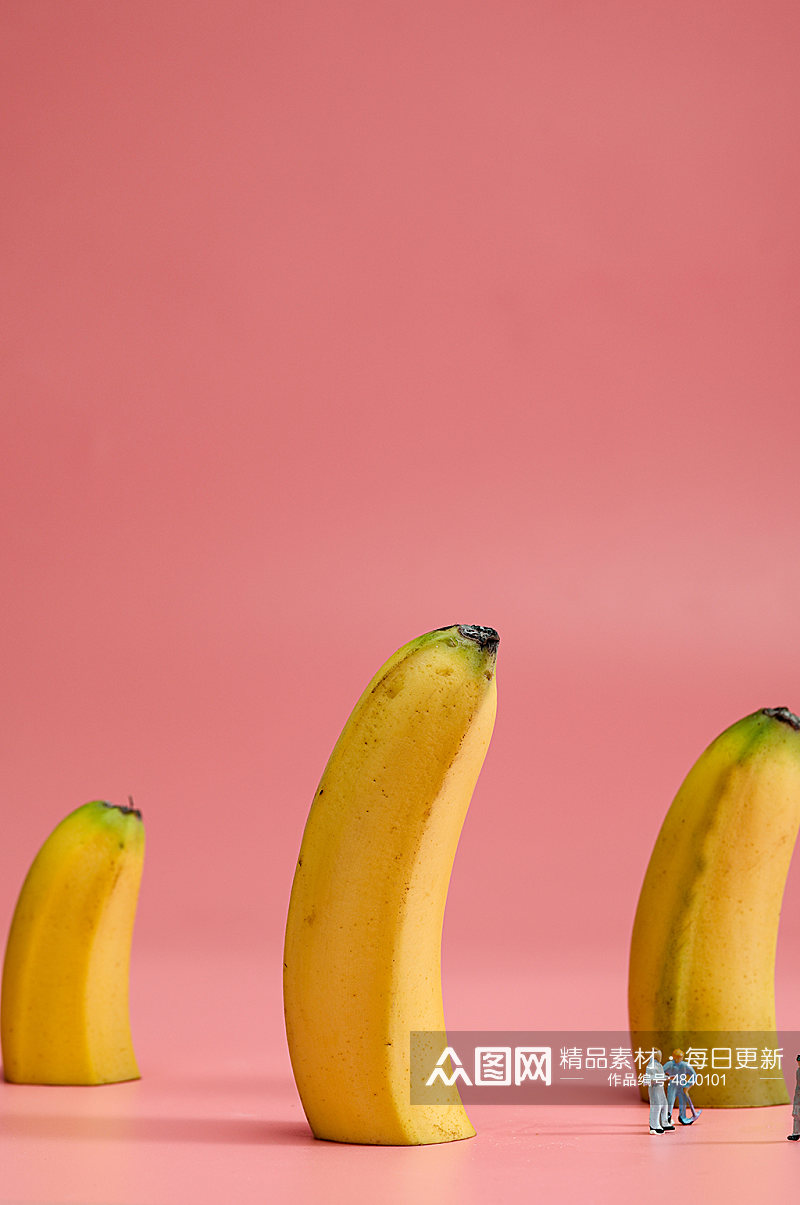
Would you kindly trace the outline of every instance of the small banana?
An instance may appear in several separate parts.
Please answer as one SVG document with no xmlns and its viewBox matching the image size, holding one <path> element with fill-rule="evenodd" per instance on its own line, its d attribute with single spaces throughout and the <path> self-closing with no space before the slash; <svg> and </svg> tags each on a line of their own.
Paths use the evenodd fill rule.
<svg viewBox="0 0 800 1205">
<path fill-rule="evenodd" d="M 356 1143 L 402 1145 L 445 1142 L 475 1135 L 455 1087 L 444 1105 L 410 1105 L 410 1044 L 412 1031 L 444 1031 L 440 965 L 442 924 L 449 879 L 461 828 L 489 743 L 496 711 L 495 663 L 498 637 L 494 629 L 460 625 L 427 633 L 397 651 L 367 686 L 339 737 L 315 795 L 303 837 L 289 904 L 284 957 L 284 999 L 287 1036 L 295 1080 L 313 1134 L 319 1138 Z"/>
<path fill-rule="evenodd" d="M 700 757 L 683 783 L 664 820 L 646 871 L 633 926 L 629 971 L 629 1019 L 633 1046 L 686 1049 L 695 1034 L 749 1034 L 775 1035 L 774 964 L 782 896 L 800 821 L 800 719 L 786 708 L 766 708 L 746 717 L 723 732 Z M 692 1089 L 693 1100 L 714 1107 L 784 1104 L 789 1100 L 783 1078 L 768 1079 L 755 1071 Z"/>
<path fill-rule="evenodd" d="M 8 937 L 3 970 L 0 1021 L 4 1076 L 10 1082 L 34 1084 L 99 1084 L 139 1078 L 129 1025 L 128 994 L 130 948 L 144 855 L 144 829 L 139 810 L 95 801 L 74 810 L 55 828 L 34 859 L 21 890 Z"/>
</svg>

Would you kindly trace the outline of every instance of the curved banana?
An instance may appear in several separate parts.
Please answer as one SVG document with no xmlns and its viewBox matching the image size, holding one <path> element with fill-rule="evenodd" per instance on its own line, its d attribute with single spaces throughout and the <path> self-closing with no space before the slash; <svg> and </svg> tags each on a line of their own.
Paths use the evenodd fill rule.
<svg viewBox="0 0 800 1205">
<path fill-rule="evenodd" d="M 682 785 L 665 818 L 648 865 L 634 921 L 629 965 L 629 1018 L 633 1047 L 658 1047 L 667 1054 L 676 1045 L 686 1050 L 697 1034 L 746 1034 L 775 1035 L 774 963 L 781 902 L 800 819 L 800 719 L 784 707 L 758 711 L 725 730 L 699 758 Z M 755 1071 L 736 1077 L 736 1083 L 705 1084 L 691 1091 L 694 1101 L 713 1107 L 785 1104 L 789 1100 L 783 1078 L 766 1079 Z"/>
<path fill-rule="evenodd" d="M 444 1030 L 440 969 L 441 932 L 450 874 L 463 821 L 490 739 L 496 711 L 495 663 L 498 635 L 493 629 L 461 625 L 430 632 L 402 647 L 379 671 L 356 704 L 325 769 L 307 821 L 291 893 L 284 954 L 284 997 L 287 1034 L 295 1081 L 314 1136 L 346 1142 L 394 1145 L 436 1143 L 475 1135 L 455 1087 L 446 1105 L 410 1105 L 410 1032 Z"/>
<path fill-rule="evenodd" d="M 140 811 L 95 800 L 73 811 L 52 832 L 35 858 L 22 887 L 10 929 L 3 970 L 0 1021 L 4 1076 L 10 1082 L 34 1084 L 101 1084 L 140 1077 L 131 1040 L 128 1010 L 128 983 L 130 948 L 144 854 L 144 831 Z"/>
</svg>

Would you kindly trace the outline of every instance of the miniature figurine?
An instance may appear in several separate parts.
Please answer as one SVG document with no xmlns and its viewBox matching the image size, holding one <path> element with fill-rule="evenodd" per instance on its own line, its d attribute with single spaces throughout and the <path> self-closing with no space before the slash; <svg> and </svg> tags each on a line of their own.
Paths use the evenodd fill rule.
<svg viewBox="0 0 800 1205">
<path fill-rule="evenodd" d="M 696 1109 L 691 1098 L 688 1088 L 684 1088 L 684 1092 L 687 1106 L 692 1115 L 691 1120 L 688 1124 L 690 1124 L 699 1117 L 703 1110 L 701 1109 Z"/>
<path fill-rule="evenodd" d="M 787 1136 L 788 1140 L 793 1141 L 800 1139 L 800 1053 L 797 1057 L 796 1083 L 792 1106 L 793 1128 L 793 1133 Z"/>
<path fill-rule="evenodd" d="M 667 1101 L 668 1115 L 671 1120 L 676 1098 L 679 1110 L 679 1121 L 681 1125 L 691 1125 L 699 1115 L 692 1104 L 692 1116 L 690 1120 L 686 1115 L 686 1105 L 690 1102 L 687 1089 L 696 1081 L 696 1072 L 689 1063 L 684 1060 L 684 1051 L 676 1048 L 672 1053 L 672 1057 L 664 1066 L 664 1071 L 669 1080 L 667 1088 Z"/>
<path fill-rule="evenodd" d="M 666 1131 L 672 1131 L 676 1128 L 671 1123 L 670 1117 L 667 1109 L 667 1101 L 664 1086 L 666 1077 L 664 1069 L 660 1061 L 662 1056 L 661 1051 L 654 1049 L 651 1053 L 651 1057 L 645 1071 L 645 1078 L 648 1088 L 648 1094 L 650 1103 L 649 1126 L 650 1134 L 662 1134 Z"/>
</svg>

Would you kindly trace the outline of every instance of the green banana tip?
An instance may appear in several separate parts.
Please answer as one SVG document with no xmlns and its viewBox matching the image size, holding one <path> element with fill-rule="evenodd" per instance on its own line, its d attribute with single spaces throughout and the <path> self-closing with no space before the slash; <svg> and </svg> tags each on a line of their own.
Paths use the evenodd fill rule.
<svg viewBox="0 0 800 1205">
<path fill-rule="evenodd" d="M 762 709 L 762 714 L 788 725 L 796 731 L 800 731 L 800 718 L 786 707 L 778 707 L 776 708 L 766 708 Z"/>
<path fill-rule="evenodd" d="M 120 811 L 124 815 L 133 815 L 140 820 L 142 819 L 142 814 L 141 810 L 135 807 L 133 797 L 129 795 L 128 799 L 129 801 L 128 805 L 116 805 L 102 800 L 103 807 Z"/>
<path fill-rule="evenodd" d="M 474 625 L 457 625 L 460 635 L 466 639 L 473 641 L 484 651 L 495 652 L 499 643 L 499 634 L 494 628 Z"/>
<path fill-rule="evenodd" d="M 498 633 L 494 628 L 477 625 L 451 624 L 433 630 L 428 636 L 435 636 L 436 634 L 456 630 L 461 638 L 477 645 L 479 649 L 490 654 L 496 653 L 500 638 Z"/>
</svg>

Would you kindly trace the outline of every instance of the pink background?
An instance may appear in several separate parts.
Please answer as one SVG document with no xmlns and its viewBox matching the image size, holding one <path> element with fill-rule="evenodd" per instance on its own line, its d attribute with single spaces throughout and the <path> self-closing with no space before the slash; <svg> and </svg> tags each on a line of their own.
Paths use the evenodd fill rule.
<svg viewBox="0 0 800 1205">
<path fill-rule="evenodd" d="M 666 808 L 693 759 L 723 727 L 763 705 L 800 708 L 798 490 L 800 9 L 786 0 L 367 2 L 5 0 L 0 7 L 3 150 L 2 429 L 3 721 L 0 931 L 6 932 L 21 880 L 39 843 L 65 813 L 90 798 L 136 798 L 150 841 L 133 958 L 133 1022 L 143 1081 L 96 1091 L 0 1087 L 0 1200 L 148 1203 L 331 1199 L 529 1200 L 532 1189 L 618 1202 L 643 1190 L 673 1192 L 676 1171 L 742 1200 L 798 1182 L 786 1140 L 788 1109 L 713 1114 L 666 1146 L 647 1137 L 642 1105 L 596 1110 L 477 1109 L 478 1140 L 416 1152 L 331 1147 L 308 1139 L 285 1054 L 280 997 L 281 943 L 291 877 L 309 801 L 338 732 L 367 679 L 401 642 L 450 621 L 494 625 L 500 632 L 498 725 L 458 853 L 445 926 L 445 1007 L 450 1027 L 626 1027 L 627 941 L 645 864 Z M 800 1026 L 800 868 L 789 876 L 778 963 L 778 1024 Z"/>
</svg>

